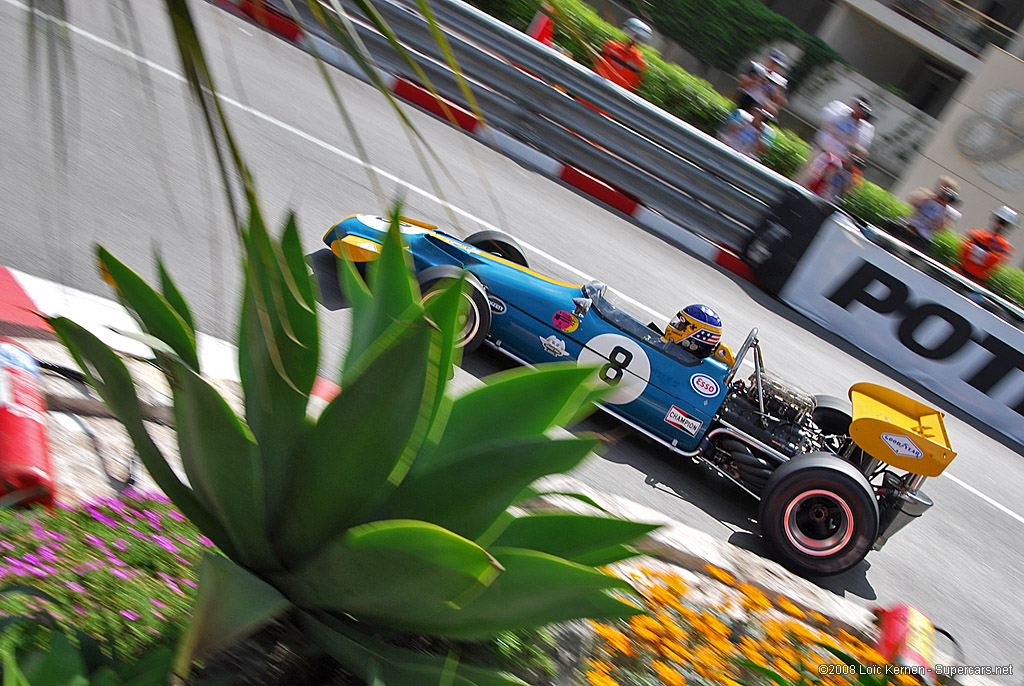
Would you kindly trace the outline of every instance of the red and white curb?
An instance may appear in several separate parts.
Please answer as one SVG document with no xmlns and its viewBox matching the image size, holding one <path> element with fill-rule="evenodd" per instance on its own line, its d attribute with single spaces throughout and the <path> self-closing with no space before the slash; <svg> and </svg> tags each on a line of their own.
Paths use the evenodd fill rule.
<svg viewBox="0 0 1024 686">
<path fill-rule="evenodd" d="M 13 269 L 0 266 L 0 335 L 28 338 L 53 338 L 53 332 L 38 315 L 67 316 L 115 349 L 126 354 L 149 356 L 152 352 L 138 340 L 122 335 L 117 331 L 138 333 L 139 329 L 133 317 L 117 302 Z M 237 347 L 231 343 L 202 333 L 197 333 L 197 346 L 201 368 L 204 374 L 212 378 L 238 382 Z M 328 379 L 319 376 L 313 387 L 310 410 L 317 413 L 340 392 L 340 387 Z"/>
<path fill-rule="evenodd" d="M 632 219 L 645 230 L 666 239 L 693 254 L 750 281 L 756 280 L 750 267 L 733 251 L 716 244 L 643 205 L 628 194 L 599 178 L 548 155 L 504 132 L 487 125 L 462 106 L 435 95 L 426 88 L 405 77 L 380 71 L 380 77 L 395 96 L 436 116 L 538 173 L 561 182 Z M 344 50 L 319 36 L 301 35 L 301 31 L 294 23 L 275 15 L 271 21 L 261 22 L 268 31 L 304 50 L 317 55 L 326 62 L 363 81 L 369 80 L 354 59 Z M 239 6 L 233 6 L 230 0 L 213 0 L 217 5 L 251 20 L 255 20 L 249 0 L 235 0 Z"/>
</svg>

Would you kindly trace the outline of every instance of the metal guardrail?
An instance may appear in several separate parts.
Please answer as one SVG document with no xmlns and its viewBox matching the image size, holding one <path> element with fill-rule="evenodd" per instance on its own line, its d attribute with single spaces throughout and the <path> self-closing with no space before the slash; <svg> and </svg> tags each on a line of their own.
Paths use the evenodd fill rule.
<svg viewBox="0 0 1024 686">
<path fill-rule="evenodd" d="M 432 7 L 445 30 L 452 49 L 488 122 L 558 159 L 594 175 L 637 198 L 643 205 L 694 232 L 734 248 L 742 245 L 773 203 L 795 184 L 646 101 L 607 82 L 595 73 L 459 0 L 432 0 Z M 465 100 L 454 74 L 448 68 L 426 22 L 415 9 L 392 0 L 375 0 L 374 4 L 442 96 L 465 107 Z M 369 52 L 383 69 L 409 76 L 410 68 L 385 39 L 366 23 L 356 22 L 357 29 Z M 354 17 L 360 17 L 357 7 L 344 7 Z M 308 16 L 307 26 L 318 26 Z"/>
</svg>

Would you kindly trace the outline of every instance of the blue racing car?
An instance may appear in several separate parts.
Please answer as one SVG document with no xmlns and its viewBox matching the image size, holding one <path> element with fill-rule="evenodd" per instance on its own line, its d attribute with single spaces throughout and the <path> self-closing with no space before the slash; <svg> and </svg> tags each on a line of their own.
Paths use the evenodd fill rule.
<svg viewBox="0 0 1024 686">
<path fill-rule="evenodd" d="M 721 322 L 710 308 L 695 304 L 681 310 L 665 327 L 644 323 L 618 308 L 604 284 L 569 284 L 529 269 L 525 253 L 512 237 L 497 231 L 481 231 L 461 240 L 429 224 L 403 218 L 401 226 L 424 297 L 440 284 L 467 273 L 466 310 L 459 342 L 467 353 L 486 343 L 521 363 L 532 365 L 559 359 L 599 366 L 599 377 L 613 388 L 603 400 L 603 409 L 675 452 L 707 464 L 760 500 L 761 532 L 784 564 L 805 575 L 837 574 L 858 564 L 872 547 L 879 549 L 894 533 L 933 504 L 920 488 L 926 476 L 937 476 L 954 457 L 939 412 L 889 389 L 862 382 L 850 389 L 851 402 L 827 396 L 810 396 L 765 372 L 756 329 L 752 329 L 735 356 L 721 339 Z M 330 229 L 323 239 L 333 252 L 360 264 L 376 259 L 390 222 L 385 218 L 353 214 Z M 737 378 L 741 362 L 751 352 L 754 370 L 747 379 Z"/>
</svg>

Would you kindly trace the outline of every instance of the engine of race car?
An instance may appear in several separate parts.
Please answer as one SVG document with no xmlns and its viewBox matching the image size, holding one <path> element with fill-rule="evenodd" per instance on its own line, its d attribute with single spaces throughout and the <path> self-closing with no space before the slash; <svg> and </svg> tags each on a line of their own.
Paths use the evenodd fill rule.
<svg viewBox="0 0 1024 686">
<path fill-rule="evenodd" d="M 750 436 L 788 457 L 807 451 L 820 449 L 820 434 L 811 417 L 816 403 L 812 396 L 767 373 L 762 373 L 760 388 L 764 411 L 760 410 L 758 380 L 753 376 L 745 382 L 738 382 L 733 385 L 719 412 L 718 418 L 730 427 Z M 760 491 L 768 477 L 777 465 L 777 459 L 773 460 L 762 451 L 752 450 L 738 441 L 722 440 L 715 445 L 714 454 L 706 456 L 723 469 L 756 491 Z"/>
</svg>

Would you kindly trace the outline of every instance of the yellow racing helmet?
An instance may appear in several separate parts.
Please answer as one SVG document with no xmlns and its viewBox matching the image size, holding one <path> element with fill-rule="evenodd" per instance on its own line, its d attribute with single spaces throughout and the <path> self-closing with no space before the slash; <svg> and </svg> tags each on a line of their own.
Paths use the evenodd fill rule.
<svg viewBox="0 0 1024 686">
<path fill-rule="evenodd" d="M 721 340 L 722 328 L 722 322 L 718 315 L 709 307 L 699 304 L 691 304 L 679 311 L 666 328 L 663 340 L 677 343 L 700 358 L 705 358 L 712 354 Z"/>
</svg>

